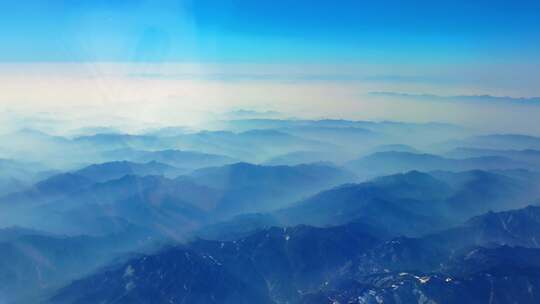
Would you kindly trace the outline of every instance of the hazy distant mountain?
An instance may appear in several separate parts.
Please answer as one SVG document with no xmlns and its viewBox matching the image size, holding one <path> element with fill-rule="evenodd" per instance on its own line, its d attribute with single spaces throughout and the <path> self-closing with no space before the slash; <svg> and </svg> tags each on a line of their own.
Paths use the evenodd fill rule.
<svg viewBox="0 0 540 304">
<path fill-rule="evenodd" d="M 3 198 L 6 217 L 24 219 L 23 223 L 33 223 L 39 227 L 53 231 L 92 234 L 103 234 L 116 231 L 123 226 L 125 222 L 138 224 L 171 237 L 182 238 L 189 232 L 208 222 L 215 221 L 246 212 L 257 212 L 273 210 L 319 191 L 355 179 L 352 175 L 337 168 L 323 165 L 312 165 L 269 167 L 246 164 L 237 164 L 198 170 L 191 175 L 173 179 L 152 175 L 122 175 L 131 172 L 144 174 L 163 170 L 167 171 L 171 167 L 155 163 L 137 164 L 126 162 L 114 162 L 90 166 L 76 172 L 58 175 L 37 184 L 29 190 L 8 196 Z"/>
<path fill-rule="evenodd" d="M 98 183 L 43 206 L 36 211 L 54 217 L 55 221 L 42 223 L 49 229 L 56 231 L 69 231 L 90 234 L 96 233 L 101 234 L 106 233 L 101 226 L 91 225 L 80 225 L 80 223 L 96 223 L 96 220 L 116 222 L 120 219 L 143 226 L 150 229 L 161 231 L 172 236 L 181 236 L 186 232 L 196 227 L 206 220 L 206 212 L 212 211 L 221 197 L 221 192 L 204 186 L 197 185 L 188 180 L 182 179 L 169 179 L 158 176 L 141 176 L 127 175 L 119 179 Z"/>
<path fill-rule="evenodd" d="M 312 164 L 293 166 L 264 166 L 245 163 L 238 163 L 230 165 L 203 169 L 194 172 L 189 176 L 195 183 L 217 189 L 225 191 L 218 208 L 221 213 L 232 215 L 241 213 L 266 211 L 280 208 L 301 198 L 343 183 L 356 180 L 353 174 L 338 168 L 321 164 Z"/>
<path fill-rule="evenodd" d="M 325 164 L 306 164 L 294 166 L 265 166 L 246 163 L 238 163 L 230 165 L 201 169 L 194 172 L 190 175 L 197 183 L 220 189 L 228 189 L 243 188 L 264 185 L 270 187 L 297 187 L 306 188 L 325 187 L 332 184 L 338 184 L 355 179 L 352 174 L 333 166 L 329 166 Z"/>
<path fill-rule="evenodd" d="M 30 202 L 34 204 L 48 201 L 52 199 L 57 199 L 61 197 L 78 191 L 87 188 L 96 183 L 103 182 L 120 178 L 126 175 L 170 175 L 175 176 L 181 173 L 177 168 L 159 163 L 155 162 L 151 162 L 143 164 L 122 161 L 91 165 L 73 172 L 56 174 L 29 187 L 21 191 L 0 198 L 0 202 L 14 203 L 19 202 Z"/>
<path fill-rule="evenodd" d="M 102 127 L 96 126 L 98 127 L 85 127 L 79 128 L 68 133 L 72 136 L 77 137 L 87 136 L 91 136 L 99 134 L 121 134 L 122 132 L 121 130 L 113 127 Z"/>
<path fill-rule="evenodd" d="M 163 150 L 161 151 L 146 152 L 135 158 L 139 161 L 157 161 L 181 168 L 192 169 L 196 169 L 205 167 L 218 166 L 234 163 L 235 160 L 226 156 L 214 154 L 209 154 L 192 151 L 170 150 Z"/>
<path fill-rule="evenodd" d="M 284 128 L 307 127 L 361 127 L 363 126 L 363 122 L 359 122 L 344 120 L 311 120 L 289 119 L 270 119 L 239 119 L 226 121 L 225 124 L 230 128 L 237 131 L 244 131 L 252 129 L 280 129 Z"/>
<path fill-rule="evenodd" d="M 162 163 L 155 161 L 150 161 L 146 163 L 137 163 L 125 161 L 116 161 L 91 165 L 74 172 L 74 174 L 85 177 L 96 182 L 102 182 L 120 178 L 126 175 L 136 175 L 140 176 L 151 175 L 161 175 L 174 177 L 184 172 L 181 169 Z"/>
<path fill-rule="evenodd" d="M 540 156 L 540 150 L 529 149 L 521 150 L 513 150 L 505 149 L 503 150 L 493 149 L 473 148 L 465 147 L 458 147 L 445 154 L 455 158 L 465 158 L 487 156 L 503 156 L 511 158 L 525 159 L 530 158 L 530 160 L 537 160 Z"/>
<path fill-rule="evenodd" d="M 209 221 L 210 208 L 217 202 L 220 193 L 213 190 L 184 181 L 164 181 L 154 187 L 145 188 L 125 196 L 118 198 L 114 201 L 103 203 L 99 202 L 82 204 L 66 210 L 63 222 L 70 223 L 75 230 L 78 223 L 93 222 L 97 217 L 105 220 L 109 219 L 113 221 L 121 219 L 129 223 L 134 223 L 164 236 L 172 238 L 181 239 L 190 231 Z M 106 233 L 106 230 L 100 233 Z"/>
<path fill-rule="evenodd" d="M 71 173 L 61 173 L 48 178 L 18 192 L 8 194 L 0 198 L 0 202 L 4 204 L 10 204 L 13 208 L 22 203 L 27 203 L 38 204 L 59 198 L 68 194 L 90 186 L 94 183 L 94 181 L 79 175 Z"/>
<path fill-rule="evenodd" d="M 7 159 L 0 159 L 0 196 L 6 194 L 20 191 L 24 188 L 34 183 L 42 177 L 45 177 L 50 173 L 46 172 L 47 168 L 38 163 L 28 162 L 30 163 Z"/>
<path fill-rule="evenodd" d="M 403 152 L 408 153 L 421 154 L 420 151 L 413 147 L 408 145 L 402 144 L 385 144 L 387 145 L 382 145 L 374 147 L 369 151 L 370 153 L 368 154 L 371 154 L 379 152 Z"/>
<path fill-rule="evenodd" d="M 347 136 L 348 141 L 340 140 L 341 144 L 349 145 L 353 145 L 359 148 L 368 149 L 377 145 L 390 143 L 395 144 L 404 144 L 424 146 L 466 136 L 469 134 L 465 129 L 455 125 L 440 123 L 412 123 L 385 121 L 378 122 L 368 121 L 357 121 L 334 119 L 319 120 L 251 119 L 233 120 L 225 123 L 226 127 L 235 131 L 244 131 L 252 129 L 267 129 L 282 130 L 293 133 L 295 129 L 301 130 L 306 129 L 315 131 L 319 128 L 326 130 L 332 129 L 332 133 L 339 138 L 343 139 L 339 132 L 341 128 L 348 128 L 354 132 L 361 131 L 357 129 L 367 130 L 376 134 L 380 141 L 366 141 L 364 147 L 361 147 L 362 139 L 358 143 L 349 141 L 354 140 L 355 136 Z M 344 135 L 350 132 L 344 131 Z M 365 134 L 359 138 L 365 138 Z M 368 136 L 369 140 L 374 138 Z"/>
<path fill-rule="evenodd" d="M 390 121 L 383 121 L 377 122 L 371 121 L 335 119 L 307 120 L 297 119 L 239 119 L 235 120 L 230 120 L 224 123 L 236 130 L 244 131 L 251 129 L 275 129 L 286 128 L 309 127 L 347 128 L 364 128 L 373 131 L 392 130 L 398 127 L 405 128 L 413 128 L 417 129 L 429 127 L 437 129 L 438 132 L 444 129 L 463 130 L 458 126 L 441 123 L 410 123 Z"/>
<path fill-rule="evenodd" d="M 524 150 L 529 149 L 540 150 L 540 137 L 516 134 L 494 134 L 492 135 L 474 136 L 459 140 L 449 141 L 443 145 L 448 150 L 460 147 L 466 147 L 484 149 L 509 150 Z"/>
<path fill-rule="evenodd" d="M 430 94 L 412 94 L 396 92 L 371 92 L 370 95 L 374 96 L 378 96 L 394 98 L 415 100 L 420 101 L 431 101 L 454 102 L 484 102 L 493 104 L 494 103 L 514 103 L 519 104 L 528 103 L 535 104 L 540 102 L 540 97 L 521 97 L 499 96 L 495 96 L 487 94 L 481 95 L 463 95 L 445 96 Z"/>
<path fill-rule="evenodd" d="M 463 147 L 461 148 L 457 148 L 452 150 L 446 154 L 450 157 L 459 158 L 484 157 L 487 156 L 498 156 L 507 158 L 527 164 L 529 169 L 533 169 L 538 170 L 540 167 L 540 150 L 534 150 L 530 149 L 524 150 L 502 150 L 490 149 L 468 148 Z"/>
<path fill-rule="evenodd" d="M 167 138 L 159 139 L 172 149 L 192 150 L 211 154 L 224 155 L 241 160 L 255 162 L 260 162 L 274 156 L 300 150 L 317 150 L 326 148 L 328 144 L 295 136 L 275 130 L 251 130 L 238 133 L 227 131 L 204 131 Z"/>
<path fill-rule="evenodd" d="M 442 170 L 449 171 L 460 171 L 477 169 L 488 170 L 499 169 L 524 168 L 528 167 L 526 163 L 515 161 L 508 158 L 497 156 L 489 156 L 461 159 L 453 159 L 431 154 L 418 154 L 414 153 L 389 151 L 390 152 L 378 152 L 362 158 L 348 162 L 345 166 L 361 176 L 371 177 L 415 170 L 426 171 Z"/>
<path fill-rule="evenodd" d="M 146 135 L 151 136 L 166 137 L 170 137 L 182 135 L 186 134 L 191 133 L 189 128 L 180 126 L 172 126 L 170 127 L 166 127 L 150 130 L 143 133 Z"/>
<path fill-rule="evenodd" d="M 24 128 L 12 133 L 2 135 L 0 139 L 11 144 L 11 149 L 17 149 L 22 148 L 30 143 L 37 146 L 49 147 L 51 145 L 55 144 L 57 145 L 68 144 L 69 140 L 63 137 L 59 136 L 51 135 L 47 133 L 39 131 L 34 129 Z"/>
<path fill-rule="evenodd" d="M 63 169 L 73 166 L 78 163 L 83 159 L 88 159 L 88 154 L 93 154 L 96 148 L 88 149 L 83 149 L 69 139 L 59 136 L 55 136 L 29 129 L 24 129 L 17 132 L 0 136 L 0 142 L 5 143 L 0 149 L 0 155 L 10 158 L 20 160 L 26 162 L 34 162 L 46 164 L 48 168 Z"/>
<path fill-rule="evenodd" d="M 291 207 L 281 210 L 274 214 L 278 219 L 287 223 L 322 225 L 333 225 L 359 219 L 388 230 L 403 234 L 415 234 L 428 232 L 482 213 L 491 210 L 501 210 L 523 206 L 540 195 L 539 191 L 532 186 L 540 181 L 538 178 L 520 179 L 482 171 L 474 171 L 458 173 L 446 172 L 434 172 L 433 175 L 412 171 L 412 172 L 379 178 L 365 183 L 346 185 L 322 192 Z"/>
<path fill-rule="evenodd" d="M 173 150 L 175 149 L 152 151 L 148 151 L 129 149 L 120 149 L 118 150 L 106 151 L 102 153 L 102 156 L 107 159 L 126 160 L 140 162 L 150 162 L 155 161 L 161 163 L 170 165 L 180 169 L 189 170 L 197 169 L 205 167 L 218 166 L 237 162 L 233 159 L 224 155 L 210 154 L 193 151 Z"/>
<path fill-rule="evenodd" d="M 279 130 L 286 133 L 300 137 L 313 140 L 329 143 L 333 145 L 351 148 L 370 146 L 377 143 L 380 143 L 384 137 L 382 135 L 367 129 L 355 127 L 341 127 L 319 126 L 307 126 L 303 127 L 284 128 Z"/>
<path fill-rule="evenodd" d="M 0 177 L 5 178 L 13 178 L 18 180 L 27 181 L 32 181 L 36 176 L 40 172 L 47 170 L 47 168 L 39 163 L 29 162 L 23 162 L 15 160 L 9 159 L 4 159 L 0 158 Z"/>
<path fill-rule="evenodd" d="M 227 220 L 205 228 L 200 235 L 216 238 L 226 238 L 244 235 L 250 231 L 277 224 L 284 225 L 306 224 L 327 226 L 361 220 L 379 228 L 397 234 L 416 235 L 430 232 L 460 223 L 469 217 L 493 210 L 501 210 L 523 206 L 540 196 L 538 189 L 533 186 L 540 181 L 540 175 L 521 170 L 517 172 L 512 171 L 488 172 L 484 171 L 450 172 L 435 172 L 428 174 L 415 171 L 383 177 L 359 184 L 347 184 L 324 191 L 296 203 L 287 208 L 264 214 L 252 214 Z"/>
<path fill-rule="evenodd" d="M 349 159 L 351 156 L 347 153 L 338 152 L 308 151 L 296 151 L 273 157 L 263 163 L 263 165 L 272 166 L 293 166 L 303 164 L 318 163 L 322 163 L 326 162 L 335 163 L 345 160 Z"/>
<path fill-rule="evenodd" d="M 0 196 L 2 196 L 10 193 L 22 191 L 25 188 L 29 186 L 29 183 L 24 182 L 20 180 L 13 178 L 0 178 Z"/>
<path fill-rule="evenodd" d="M 472 171 L 456 173 L 432 172 L 433 175 L 451 185 L 456 190 L 446 202 L 449 208 L 448 213 L 458 217 L 467 217 L 492 210 L 497 211 L 524 206 L 534 199 L 540 194 L 538 189 L 533 186 L 540 181 L 539 176 L 531 174 L 527 176 L 531 179 L 523 179 L 505 175 L 503 171 L 499 173 L 475 170 Z"/>
<path fill-rule="evenodd" d="M 224 114 L 227 118 L 232 120 L 237 119 L 251 119 L 278 118 L 283 116 L 285 115 L 281 113 L 276 111 L 258 111 L 246 109 L 239 109 L 231 111 L 230 111 Z"/>
<path fill-rule="evenodd" d="M 136 135 L 112 133 L 100 133 L 94 135 L 77 137 L 73 139 L 73 142 L 78 144 L 85 145 L 99 149 L 103 149 L 105 148 L 108 150 L 126 148 L 142 149 L 149 148 L 160 148 L 160 143 L 159 139 L 153 136 L 143 135 Z"/>
<path fill-rule="evenodd" d="M 439 228 L 445 225 L 444 221 L 437 217 L 439 213 L 435 211 L 441 207 L 441 202 L 451 193 L 448 186 L 429 175 L 418 172 L 410 172 L 405 174 L 364 183 L 344 185 L 330 190 L 324 191 L 289 208 L 278 211 L 275 215 L 286 223 L 297 224 L 302 223 L 316 225 L 334 225 L 355 220 L 361 220 L 391 231 L 402 233 L 414 234 Z"/>
<path fill-rule="evenodd" d="M 121 178 L 98 183 L 76 174 L 68 173 L 60 175 L 37 184 L 31 189 L 2 198 L 2 222 L 6 225 L 30 225 L 42 229 L 60 233 L 101 235 L 120 231 L 127 225 L 135 223 L 155 232 L 161 231 L 170 236 L 179 237 L 206 221 L 206 212 L 212 212 L 222 195 L 220 191 L 197 185 L 185 179 L 174 180 L 159 176 L 144 176 L 126 175 Z"/>
</svg>

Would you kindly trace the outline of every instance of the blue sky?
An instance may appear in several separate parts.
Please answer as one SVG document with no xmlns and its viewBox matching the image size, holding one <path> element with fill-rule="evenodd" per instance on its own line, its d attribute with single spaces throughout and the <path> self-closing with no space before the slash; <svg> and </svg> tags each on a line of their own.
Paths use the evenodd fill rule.
<svg viewBox="0 0 540 304">
<path fill-rule="evenodd" d="M 391 63 L 407 61 L 420 64 L 438 62 L 454 63 L 483 62 L 523 63 L 540 62 L 540 1 L 459 0 L 449 1 L 407 1 L 385 0 L 378 1 L 264 0 L 203 0 L 181 1 L 115 0 L 76 1 L 48 0 L 7 0 L 0 3 L 0 61 L 105 61 L 166 62 L 170 61 L 203 62 L 347 62 Z"/>
<path fill-rule="evenodd" d="M 73 116 L 78 123 L 85 114 L 89 123 L 95 123 L 107 115 L 123 116 L 134 121 L 175 124 L 198 123 L 216 117 L 217 113 L 238 109 L 282 112 L 294 117 L 453 122 L 498 131 L 538 132 L 540 105 L 535 98 L 540 95 L 540 1 L 506 0 L 428 0 L 408 1 L 386 0 L 369 1 L 319 0 L 0 0 L 0 112 L 6 108 L 29 112 L 53 112 L 63 117 Z M 444 96 L 471 96 L 475 95 L 510 96 L 493 102 L 472 102 Z M 383 96 L 375 96 L 370 92 L 389 92 Z M 413 96 L 425 96 L 417 101 Z"/>
</svg>

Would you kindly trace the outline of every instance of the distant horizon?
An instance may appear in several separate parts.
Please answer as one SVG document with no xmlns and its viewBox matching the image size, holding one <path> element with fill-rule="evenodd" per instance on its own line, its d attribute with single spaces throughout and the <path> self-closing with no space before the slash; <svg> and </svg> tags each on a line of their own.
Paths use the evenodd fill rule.
<svg viewBox="0 0 540 304">
<path fill-rule="evenodd" d="M 0 2 L 0 42 L 0 113 L 10 109 L 32 116 L 37 112 L 54 112 L 60 117 L 98 125 L 119 117 L 124 121 L 201 126 L 237 108 L 260 111 L 276 111 L 288 116 L 304 118 L 334 118 L 417 122 L 436 121 L 458 124 L 485 132 L 514 132 L 540 135 L 537 120 L 540 114 L 540 5 L 538 1 L 433 1 L 417 0 L 406 3 L 398 0 L 386 0 L 374 2 L 343 0 L 332 3 L 325 1 L 311 1 L 187 0 L 92 1 L 88 2 L 26 0 Z M 468 96 L 492 96 L 490 100 L 474 100 Z M 384 91 L 391 94 L 371 94 Z"/>
</svg>

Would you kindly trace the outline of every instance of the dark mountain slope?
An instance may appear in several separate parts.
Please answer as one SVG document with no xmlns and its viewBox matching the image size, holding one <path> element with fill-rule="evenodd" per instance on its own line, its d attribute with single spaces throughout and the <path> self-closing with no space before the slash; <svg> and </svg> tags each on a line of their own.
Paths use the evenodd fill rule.
<svg viewBox="0 0 540 304">
<path fill-rule="evenodd" d="M 306 226 L 264 229 L 234 241 L 211 241 L 197 240 L 185 246 L 165 249 L 154 255 L 134 259 L 111 270 L 99 273 L 72 284 L 61 290 L 55 299 L 66 300 L 58 303 L 123 302 L 125 298 L 134 303 L 147 301 L 151 295 L 161 304 L 167 300 L 198 299 L 199 294 L 188 285 L 186 289 L 176 283 L 186 284 L 186 276 L 193 278 L 187 282 L 197 284 L 203 280 L 205 286 L 197 292 L 208 294 L 228 288 L 221 296 L 227 301 L 229 293 L 237 293 L 237 286 L 264 296 L 263 300 L 283 303 L 386 303 L 488 303 L 494 299 L 503 303 L 534 303 L 539 299 L 536 291 L 540 289 L 540 249 L 500 246 L 504 244 L 526 244 L 535 236 L 540 236 L 540 230 L 536 229 L 540 207 L 530 207 L 511 211 L 480 216 L 457 228 L 419 238 L 402 237 L 386 240 L 372 236 L 373 228 L 357 222 L 337 227 L 317 228 Z M 242 302 L 251 297 L 251 293 L 240 295 L 237 301 Z M 218 283 L 207 277 L 207 272 L 218 278 Z M 222 280 L 228 280 L 233 284 L 223 288 Z M 163 298 L 162 294 L 168 293 L 175 298 Z M 187 256 L 196 262 L 186 263 Z M 181 278 L 175 277 L 180 273 L 184 274 Z M 222 271 L 215 270 L 209 263 Z"/>
<path fill-rule="evenodd" d="M 363 232 L 367 228 L 359 223 L 345 226 L 324 229 L 305 226 L 289 228 L 269 228 L 239 240 L 226 242 L 197 240 L 189 244 L 187 248 L 182 246 L 163 249 L 159 253 L 133 259 L 124 264 L 96 274 L 74 283 L 61 290 L 53 300 L 54 303 L 147 303 L 151 301 L 155 303 L 187 303 L 228 303 L 232 301 L 238 303 L 274 303 L 299 299 L 302 290 L 318 286 L 328 278 L 332 277 L 339 268 L 353 257 L 371 248 L 378 242 L 376 238 Z"/>
<path fill-rule="evenodd" d="M 271 303 L 263 286 L 253 286 L 254 282 L 248 285 L 235 276 L 230 274 L 224 266 L 210 256 L 204 255 L 182 247 L 174 247 L 154 255 L 147 255 L 131 259 L 127 263 L 120 265 L 78 281 L 63 289 L 52 299 L 51 303 L 173 303 L 192 303 L 196 304 L 221 303 L 243 303 L 247 304 L 256 303 Z"/>
<path fill-rule="evenodd" d="M 75 236 L 71 237 L 54 235 L 37 231 L 22 229 L 10 230 L 8 236 L 6 231 L 1 232 L 3 236 L 0 242 L 0 294 L 5 301 L 19 303 L 36 303 L 38 298 L 81 275 L 85 275 L 114 258 L 120 256 L 126 252 L 135 249 L 151 240 L 149 235 L 135 227 L 131 227 L 118 234 L 102 237 Z"/>
</svg>

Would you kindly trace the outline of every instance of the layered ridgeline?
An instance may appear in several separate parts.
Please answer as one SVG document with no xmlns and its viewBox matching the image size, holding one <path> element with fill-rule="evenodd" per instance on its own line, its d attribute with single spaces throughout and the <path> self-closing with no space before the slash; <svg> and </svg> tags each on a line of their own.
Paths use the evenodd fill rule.
<svg viewBox="0 0 540 304">
<path fill-rule="evenodd" d="M 223 121 L 217 126 L 220 130 L 193 131 L 185 128 L 168 128 L 140 132 L 136 134 L 127 134 L 117 130 L 102 128 L 74 130 L 71 136 L 52 135 L 31 129 L 25 129 L 11 133 L 0 135 L 0 154 L 2 158 L 43 163 L 52 168 L 65 170 L 90 164 L 121 160 L 140 162 L 156 161 L 184 169 L 192 169 L 229 164 L 240 161 L 259 163 L 265 162 L 279 156 L 303 151 L 320 153 L 321 157 L 311 160 L 344 162 L 370 151 L 378 145 L 403 144 L 414 146 L 427 147 L 467 135 L 467 130 L 457 126 L 433 123 L 425 124 L 336 120 L 252 119 Z M 312 162 L 307 159 L 300 163 Z"/>
<path fill-rule="evenodd" d="M 530 162 L 525 161 L 521 161 L 521 155 L 514 155 L 518 160 L 505 156 L 497 155 L 483 155 L 474 157 L 456 158 L 452 158 L 444 157 L 432 154 L 389 151 L 379 152 L 354 160 L 348 162 L 344 165 L 354 172 L 362 176 L 371 177 L 415 170 L 428 171 L 440 170 L 451 171 L 461 171 L 481 169 L 485 170 L 531 168 Z"/>
<path fill-rule="evenodd" d="M 160 294 L 172 296 L 161 300 L 181 299 L 185 301 L 206 303 L 211 300 L 199 294 L 190 294 L 192 288 L 206 294 L 215 290 L 226 289 L 219 293 L 223 302 L 230 297 L 232 301 L 269 300 L 278 302 L 299 297 L 296 290 L 315 290 L 339 269 L 350 263 L 357 263 L 359 269 L 371 269 L 366 275 L 373 275 L 382 269 L 385 274 L 389 269 L 400 270 L 430 271 L 449 258 L 449 254 L 459 248 L 496 243 L 534 246 L 535 220 L 536 206 L 510 213 L 491 213 L 471 220 L 461 227 L 445 230 L 445 226 L 451 225 L 450 221 L 436 223 L 437 215 L 442 219 L 447 208 L 435 207 L 432 211 L 422 210 L 421 206 L 437 203 L 446 206 L 462 196 L 465 185 L 485 184 L 482 194 L 492 191 L 496 197 L 510 197 L 517 194 L 502 186 L 513 186 L 520 180 L 493 173 L 472 171 L 460 173 L 437 172 L 438 178 L 424 173 L 414 172 L 379 178 L 367 183 L 346 185 L 323 192 L 293 206 L 258 218 L 254 225 L 246 227 L 241 219 L 235 226 L 236 218 L 225 225 L 223 223 L 209 227 L 218 228 L 224 240 L 191 242 L 187 245 L 175 247 L 176 251 L 166 252 L 159 251 L 157 261 L 152 262 L 151 266 L 143 266 L 144 270 L 169 269 L 171 265 L 159 263 L 179 263 L 190 269 L 178 268 L 171 273 L 151 273 L 142 275 L 143 282 L 126 282 L 130 287 L 147 284 L 153 286 L 158 278 L 175 279 L 183 273 L 189 273 L 182 285 L 168 285 L 166 291 L 157 291 L 152 288 L 126 296 L 125 302 L 146 302 L 148 298 L 137 299 L 145 294 L 154 297 Z M 273 296 L 262 288 L 265 284 L 248 287 L 244 285 L 252 281 L 235 283 L 239 291 L 225 288 L 221 279 L 214 282 L 216 287 L 205 281 L 218 276 L 227 281 L 233 280 L 229 272 L 238 267 L 236 275 L 249 275 L 249 269 L 242 268 L 255 258 L 247 253 L 254 250 L 260 255 L 260 262 L 274 279 L 273 285 L 282 285 L 288 288 Z M 107 278 L 113 275 L 109 270 L 100 278 L 94 278 L 84 290 L 104 284 L 103 288 L 118 287 L 114 290 L 97 292 L 89 299 L 72 300 L 85 302 L 103 301 L 100 296 L 108 294 L 124 299 L 125 285 L 111 285 Z M 327 228 L 301 226 L 290 228 L 265 228 L 268 218 L 272 218 L 271 226 L 285 222 L 314 223 L 311 214 L 325 214 L 327 224 L 334 220 L 346 223 L 342 226 Z M 240 261 L 233 260 L 234 266 L 225 272 L 221 269 L 211 269 L 225 262 L 212 260 L 221 252 L 217 248 L 231 250 L 234 258 L 243 257 Z M 425 234 L 437 228 L 444 232 L 419 238 L 391 238 L 402 234 Z M 319 273 L 314 264 L 320 264 L 322 258 L 331 265 Z M 358 203 L 358 209 L 343 210 L 331 202 L 343 202 L 343 206 L 353 206 Z M 516 223 L 524 223 L 522 227 L 509 228 L 507 222 L 516 217 Z M 318 212 L 299 211 L 312 203 Z M 186 254 L 198 261 L 205 261 L 204 266 L 197 265 L 191 258 L 185 261 Z M 288 253 L 288 245 L 298 242 L 295 246 L 296 253 Z M 187 294 L 183 284 L 195 283 Z M 53 299 L 69 302 L 71 295 Z M 483 208 L 497 207 L 496 202 L 485 200 L 491 204 Z M 259 232 L 238 231 L 238 226 Z M 199 267 L 209 270 L 210 274 L 201 274 Z M 275 258 L 277 264 L 263 265 Z M 334 191 L 343 192 L 340 197 L 335 197 Z M 531 231 L 524 232 L 523 227 L 533 227 Z M 254 290 L 264 290 L 262 294 L 253 294 Z M 278 269 L 283 269 L 284 273 L 272 274 Z M 288 271 L 303 271 L 307 273 L 296 274 Z M 139 222 L 152 217 L 146 214 Z M 404 256 L 396 262 L 396 254 Z M 201 249 L 209 251 L 199 256 Z M 348 214 L 343 219 L 338 214 Z M 383 203 L 382 197 L 391 205 Z M 260 282 L 269 282 L 267 277 Z M 319 240 L 319 234 L 326 236 Z M 523 239 L 520 244 L 515 239 Z M 425 191 L 432 188 L 431 194 Z M 440 243 L 448 246 L 441 248 Z M 523 214 L 522 219 L 516 214 Z M 527 181 L 531 182 L 529 173 Z M 315 255 L 309 258 L 308 253 Z"/>
<path fill-rule="evenodd" d="M 103 234 L 117 232 L 126 223 L 144 226 L 159 233 L 178 238 L 195 228 L 211 222 L 244 213 L 274 210 L 330 187 L 356 180 L 354 175 L 342 169 L 324 164 L 312 164 L 293 166 L 262 166 L 245 163 L 240 163 L 197 170 L 187 175 L 177 175 L 182 172 L 171 166 L 155 162 L 141 164 L 122 161 L 89 166 L 73 172 L 58 174 L 39 182 L 23 191 L 12 193 L 0 198 L 5 223 L 27 225 L 54 232 L 74 234 Z"/>
<path fill-rule="evenodd" d="M 109 128 L 79 130 L 66 137 L 26 129 L 0 137 L 0 303 L 367 303 L 485 303 L 537 303 L 538 232 L 540 177 L 539 138 L 512 134 L 479 136 L 453 125 L 333 120 L 243 119 L 216 123 L 212 131 L 197 131 L 174 127 L 128 134 Z"/>
<path fill-rule="evenodd" d="M 537 186 L 540 182 L 540 174 L 527 171 L 498 171 L 494 172 L 475 170 L 477 171 L 453 172 L 437 171 L 430 173 L 415 171 L 376 178 L 370 181 L 357 184 L 345 184 L 319 193 L 313 196 L 295 203 L 289 207 L 265 214 L 247 214 L 222 222 L 208 226 L 201 230 L 199 235 L 204 238 L 215 238 L 219 239 L 243 234 L 251 230 L 272 225 L 283 225 L 287 226 L 301 224 L 324 226 L 342 224 L 359 220 L 384 230 L 392 231 L 396 234 L 412 236 L 420 235 L 461 223 L 468 218 L 492 210 L 502 210 L 525 205 L 540 196 L 540 190 Z"/>
</svg>

